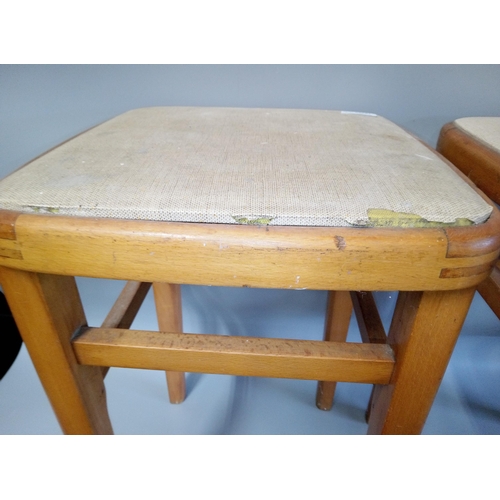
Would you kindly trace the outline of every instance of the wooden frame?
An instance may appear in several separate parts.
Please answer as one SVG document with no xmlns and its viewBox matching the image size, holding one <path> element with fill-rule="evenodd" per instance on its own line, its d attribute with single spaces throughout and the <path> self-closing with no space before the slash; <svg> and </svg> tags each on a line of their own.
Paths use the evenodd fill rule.
<svg viewBox="0 0 500 500">
<path fill-rule="evenodd" d="M 500 216 L 496 209 L 487 223 L 463 228 L 412 229 L 260 227 L 82 219 L 51 215 L 29 215 L 0 211 L 0 278 L 18 325 L 65 433 L 112 432 L 105 405 L 102 365 L 146 367 L 176 372 L 193 371 L 315 379 L 327 383 L 341 380 L 379 384 L 372 403 L 369 432 L 410 433 L 421 431 L 477 285 L 487 277 L 499 253 Z M 247 339 L 180 334 L 180 321 L 160 324 L 161 333 L 118 330 L 120 319 L 101 328 L 88 328 L 72 276 L 82 276 L 134 280 L 175 285 L 183 283 L 240 286 L 319 289 L 342 290 L 401 290 L 388 343 L 346 344 L 331 336 L 332 342 L 320 342 Z M 47 345 L 59 345 L 47 364 Z M 170 293 L 158 285 L 158 293 Z"/>
<path fill-rule="evenodd" d="M 67 217 L 54 214 L 34 214 L 0 211 L 0 279 L 6 296 L 34 364 L 65 434 L 111 433 L 103 380 L 108 365 L 167 370 L 171 401 L 181 402 L 185 393 L 183 371 L 191 371 L 320 380 L 316 405 L 323 409 L 331 406 L 336 380 L 377 384 L 370 403 L 368 433 L 420 433 L 424 424 L 477 286 L 488 278 L 500 252 L 500 214 L 496 208 L 487 222 L 475 226 L 410 229 L 401 228 L 293 227 L 158 222 Z M 325 328 L 325 342 L 300 341 L 182 334 L 179 284 L 298 289 L 331 290 Z M 138 282 L 129 286 L 100 329 L 88 326 L 75 283 L 74 276 L 130 280 Z M 370 302 L 349 291 L 396 290 L 400 292 L 387 341 Z M 149 285 L 153 282 L 160 332 L 128 330 Z M 344 343 L 353 305 L 361 326 L 364 343 Z"/>
<path fill-rule="evenodd" d="M 476 226 L 416 229 L 390 228 L 326 228 L 255 226 L 129 221 L 125 220 L 78 218 L 53 215 L 35 215 L 0 211 L 0 258 L 2 264 L 13 269 L 53 274 L 180 284 L 274 288 L 340 290 L 450 290 L 475 286 L 488 276 L 498 255 L 500 235 L 494 230 L 500 226 L 499 213 L 495 210 L 487 223 Z"/>
<path fill-rule="evenodd" d="M 442 127 L 437 144 L 437 150 L 457 167 L 463 174 L 496 203 L 500 204 L 500 153 L 474 137 L 468 134 L 452 122 Z M 478 291 L 486 302 L 500 320 L 500 271 L 497 264 L 487 279 L 479 284 Z"/>
<path fill-rule="evenodd" d="M 485 193 L 489 197 L 496 203 L 500 203 L 500 153 L 494 150 L 484 143 L 469 135 L 452 122 L 443 126 L 440 132 L 437 145 L 437 151 L 450 161 Z"/>
</svg>

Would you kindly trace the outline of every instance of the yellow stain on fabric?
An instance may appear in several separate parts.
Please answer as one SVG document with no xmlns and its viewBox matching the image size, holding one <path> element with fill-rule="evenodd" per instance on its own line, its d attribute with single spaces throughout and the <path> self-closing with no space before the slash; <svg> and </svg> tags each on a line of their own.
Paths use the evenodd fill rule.
<svg viewBox="0 0 500 500">
<path fill-rule="evenodd" d="M 368 218 L 370 222 L 370 227 L 389 227 L 412 228 L 430 228 L 437 227 L 460 226 L 468 226 L 473 224 L 473 222 L 465 218 L 457 218 L 453 223 L 448 223 L 433 221 L 429 221 L 416 214 L 397 212 L 385 209 L 368 209 Z"/>
<path fill-rule="evenodd" d="M 246 217 L 233 217 L 233 218 L 238 224 L 251 225 L 269 225 L 272 220 L 272 218 L 263 217 L 251 219 Z"/>
</svg>

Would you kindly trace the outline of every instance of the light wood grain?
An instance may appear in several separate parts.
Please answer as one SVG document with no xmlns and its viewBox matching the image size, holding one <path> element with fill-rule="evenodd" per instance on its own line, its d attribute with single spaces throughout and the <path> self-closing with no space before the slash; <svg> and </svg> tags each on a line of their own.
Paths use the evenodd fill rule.
<svg viewBox="0 0 500 500">
<path fill-rule="evenodd" d="M 420 433 L 449 359 L 475 290 L 488 276 L 500 252 L 500 212 L 495 208 L 488 222 L 468 227 L 447 227 L 422 229 L 338 227 L 307 227 L 185 223 L 69 217 L 53 214 L 29 214 L 0 210 L 0 280 L 36 368 L 65 433 L 112 433 L 106 406 L 101 366 L 118 366 L 165 370 L 173 374 L 168 388 L 174 401 L 185 399 L 184 371 L 319 380 L 318 405 L 326 408 L 332 400 L 336 381 L 378 384 L 373 397 L 369 433 Z M 183 334 L 179 284 L 246 287 L 331 290 L 325 327 L 325 342 Z M 73 276 L 153 282 L 160 332 L 128 330 L 147 286 L 136 284 L 121 297 L 102 328 L 88 328 Z M 344 343 L 352 308 L 349 292 L 353 290 L 400 290 L 399 297 L 387 341 L 373 303 L 358 294 L 353 296 L 364 344 Z M 475 162 L 486 153 L 474 146 L 470 160 Z M 453 146 L 457 158 L 466 154 Z M 70 336 L 78 331 L 79 335 L 70 343 Z"/>
<path fill-rule="evenodd" d="M 351 292 L 351 296 L 360 333 L 363 342 L 374 343 L 387 343 L 387 336 L 382 322 L 372 293 L 370 292 Z M 375 394 L 376 386 L 373 386 L 365 415 L 366 422 L 369 422 L 371 410 Z"/>
<path fill-rule="evenodd" d="M 63 431 L 68 434 L 112 434 L 112 429 L 106 406 L 106 399 L 102 373 L 97 366 L 80 366 L 76 360 L 70 344 L 70 339 L 74 332 L 86 324 L 85 317 L 74 278 L 28 273 L 0 267 L 0 277 L 4 292 L 11 308 L 12 312 L 42 384 L 53 407 Z"/>
<path fill-rule="evenodd" d="M 335 342 L 345 342 L 347 335 L 352 312 L 352 304 L 349 292 L 341 291 L 330 291 L 328 294 L 326 315 L 325 320 L 324 341 Z M 336 382 L 322 381 L 318 382 L 316 397 L 316 406 L 322 410 L 327 411 L 332 408 L 336 386 Z"/>
<path fill-rule="evenodd" d="M 498 267 L 493 268 L 491 275 L 484 281 L 478 286 L 478 291 L 486 302 L 500 320 L 500 271 Z"/>
<path fill-rule="evenodd" d="M 7 211 L 3 211 L 2 215 L 0 218 L 0 240 L 5 239 L 12 240 L 16 240 L 15 229 L 15 223 L 19 214 L 16 212 Z"/>
<path fill-rule="evenodd" d="M 0 239 L 0 258 L 15 259 L 23 259 L 21 249 L 19 244 L 16 240 L 6 239 Z"/>
<path fill-rule="evenodd" d="M 500 154 L 496 150 L 474 137 L 468 134 L 454 123 L 448 123 L 441 129 L 437 146 L 438 151 L 451 162 L 472 182 L 496 203 L 500 203 Z M 497 267 L 492 267 L 490 275 L 478 285 L 478 291 L 500 320 L 500 272 Z M 465 234 L 461 237 L 465 240 Z"/>
<path fill-rule="evenodd" d="M 382 322 L 372 293 L 368 292 L 351 292 L 351 297 L 361 337 L 363 342 L 372 343 L 381 343 L 383 344 L 387 342 L 387 338 L 384 327 Z"/>
<path fill-rule="evenodd" d="M 102 324 L 102 328 L 130 328 L 151 286 L 151 283 L 143 283 L 135 281 L 128 281 L 115 303 Z M 105 377 L 110 367 L 102 367 L 103 376 Z"/>
<path fill-rule="evenodd" d="M 225 374 L 244 376 L 253 376 L 375 383 L 387 383 L 391 377 L 394 361 L 391 349 L 385 345 L 367 345 L 363 344 L 242 337 L 234 337 L 200 334 L 185 334 L 131 330 L 101 329 L 83 329 L 72 345 L 78 360 L 82 364 L 119 366 L 123 367 Z"/>
<path fill-rule="evenodd" d="M 469 135 L 465 132 L 457 127 L 454 123 L 448 123 L 441 129 L 437 145 L 437 150 L 457 167 L 489 197 L 498 204 L 500 201 L 500 155 L 497 151 L 490 148 L 484 143 Z"/>
<path fill-rule="evenodd" d="M 353 308 L 355 312 L 357 321 L 363 343 L 378 343 L 385 344 L 387 339 L 383 325 L 381 320 L 372 294 L 368 292 L 330 292 L 328 302 L 327 317 L 324 341 L 345 341 Z M 336 382 L 321 382 L 318 384 L 317 399 L 317 407 L 323 410 L 328 410 L 332 408 Z M 367 412 L 367 421 L 369 416 L 369 409 Z M 368 409 L 371 406 L 369 402 Z"/>
<path fill-rule="evenodd" d="M 462 246 L 475 245 L 477 252 L 471 256 L 448 258 L 450 242 L 443 229 L 412 229 L 262 227 L 206 224 L 193 224 L 71 218 L 59 216 L 21 215 L 16 220 L 16 234 L 24 259 L 0 259 L 2 265 L 28 270 L 59 274 L 180 284 L 184 283 L 219 286 L 244 286 L 268 288 L 298 288 L 340 290 L 449 290 L 477 285 L 488 276 L 488 270 L 474 275 L 462 273 L 452 279 L 440 277 L 442 269 L 466 269 L 489 264 L 497 259 L 500 240 L 489 233 L 500 234 L 500 219 L 494 215 L 479 235 L 471 228 Z"/>
<path fill-rule="evenodd" d="M 376 387 L 371 410 L 368 432 L 374 434 L 417 434 L 421 432 L 445 371 L 474 294 L 474 288 L 449 292 L 403 292 L 399 294 L 397 303 L 388 338 L 388 342 L 394 350 L 396 361 L 394 372 L 389 384 Z"/>
<path fill-rule="evenodd" d="M 181 292 L 180 286 L 166 283 L 160 283 L 156 282 L 153 286 L 158 322 L 159 330 L 169 332 L 182 332 L 182 315 Z M 167 371 L 166 376 L 170 402 L 174 404 L 178 404 L 184 401 L 186 395 L 185 376 L 183 372 Z"/>
<path fill-rule="evenodd" d="M 143 283 L 135 281 L 128 281 L 118 298 L 102 324 L 102 328 L 121 328 L 125 329 L 130 328 L 151 286 L 151 283 Z"/>
</svg>

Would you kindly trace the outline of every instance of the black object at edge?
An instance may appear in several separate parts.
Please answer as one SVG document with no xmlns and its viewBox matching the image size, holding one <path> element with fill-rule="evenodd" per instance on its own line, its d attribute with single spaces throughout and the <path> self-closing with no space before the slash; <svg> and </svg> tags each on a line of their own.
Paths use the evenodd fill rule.
<svg viewBox="0 0 500 500">
<path fill-rule="evenodd" d="M 19 352 L 22 345 L 22 340 L 4 295 L 0 291 L 0 381 L 8 371 L 14 362 Z"/>
</svg>

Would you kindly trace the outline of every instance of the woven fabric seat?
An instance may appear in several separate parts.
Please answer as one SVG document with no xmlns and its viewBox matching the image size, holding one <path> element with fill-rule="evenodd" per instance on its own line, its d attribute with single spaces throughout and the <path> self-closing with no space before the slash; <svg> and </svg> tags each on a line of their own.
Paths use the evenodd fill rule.
<svg viewBox="0 0 500 500">
<path fill-rule="evenodd" d="M 164 108 L 140 109 L 126 113 L 95 128 L 41 157 L 2 182 L 0 208 L 33 213 L 56 213 L 73 216 L 206 223 L 317 226 L 357 226 L 402 225 L 411 227 L 444 223 L 485 222 L 492 208 L 448 168 L 443 168 L 442 160 L 428 148 L 391 122 L 379 116 L 332 111 L 204 108 Z"/>
<path fill-rule="evenodd" d="M 500 253 L 500 212 L 440 155 L 388 120 L 371 114 L 310 110 L 159 107 L 132 110 L 82 134 L 29 163 L 0 182 L 0 282 L 26 345 L 64 433 L 112 433 L 105 397 L 104 376 L 111 366 L 166 370 L 171 402 L 181 402 L 185 397 L 184 372 L 218 373 L 227 375 L 294 378 L 318 381 L 317 406 L 325 410 L 331 406 L 336 381 L 375 384 L 368 421 L 368 433 L 421 433 L 477 286 L 487 278 Z M 219 335 L 182 333 L 180 288 L 182 284 L 219 286 L 328 290 L 324 338 L 293 340 Z M 75 276 L 130 281 L 101 326 L 88 325 L 76 285 Z M 128 329 L 152 282 L 159 324 L 157 332 Z M 386 335 L 370 291 L 399 291 L 391 328 Z M 345 342 L 352 312 L 356 314 L 362 342 Z"/>
<path fill-rule="evenodd" d="M 499 153 L 500 153 L 500 117 L 471 117 L 467 118 L 461 118 L 454 121 L 455 126 L 472 138 L 483 144 L 488 148 Z"/>
</svg>

